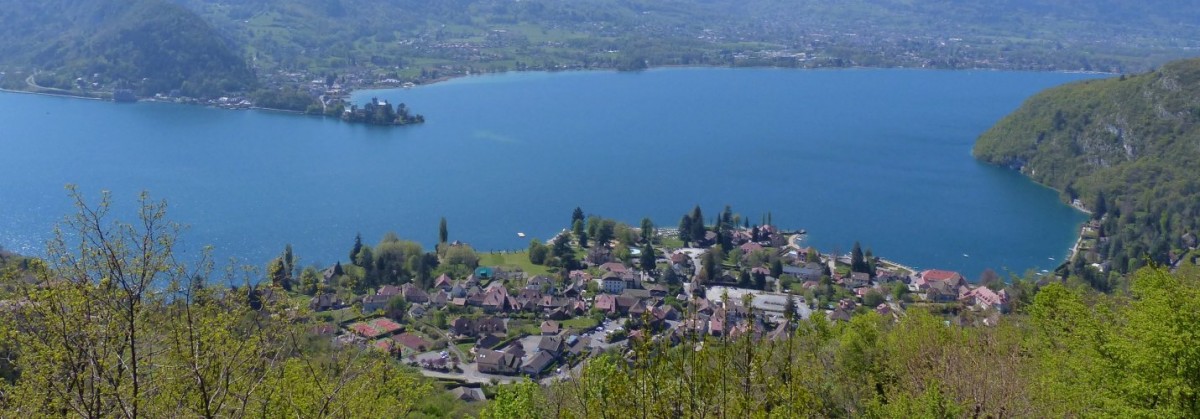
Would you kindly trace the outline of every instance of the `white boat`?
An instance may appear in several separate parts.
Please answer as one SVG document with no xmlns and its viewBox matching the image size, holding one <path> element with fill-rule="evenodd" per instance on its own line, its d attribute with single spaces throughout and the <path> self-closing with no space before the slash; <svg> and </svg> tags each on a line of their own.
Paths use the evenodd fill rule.
<svg viewBox="0 0 1200 419">
<path fill-rule="evenodd" d="M 521 232 L 518 232 L 517 235 L 518 237 L 522 238 L 526 237 L 525 233 Z"/>
</svg>

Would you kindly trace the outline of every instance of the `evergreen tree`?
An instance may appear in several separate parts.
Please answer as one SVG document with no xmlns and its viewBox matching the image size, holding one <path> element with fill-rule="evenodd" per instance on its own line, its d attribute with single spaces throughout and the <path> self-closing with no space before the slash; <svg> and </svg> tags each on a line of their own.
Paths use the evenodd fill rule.
<svg viewBox="0 0 1200 419">
<path fill-rule="evenodd" d="M 586 231 L 584 227 L 584 221 L 581 219 L 576 219 L 573 223 L 573 231 L 578 241 L 581 248 L 588 248 L 588 236 Z"/>
<path fill-rule="evenodd" d="M 643 218 L 641 222 L 641 234 L 642 240 L 648 243 L 652 241 L 655 234 L 653 222 L 648 218 Z"/>
<path fill-rule="evenodd" d="M 693 222 L 691 216 L 685 214 L 682 218 L 679 225 L 679 237 L 686 247 L 688 243 L 693 241 L 693 238 L 691 234 L 692 230 L 692 224 Z"/>
<path fill-rule="evenodd" d="M 1099 191 L 1097 196 L 1096 201 L 1095 207 L 1093 213 L 1093 219 L 1099 220 L 1103 218 L 1107 211 L 1107 203 L 1103 191 Z"/>
<path fill-rule="evenodd" d="M 864 256 L 867 267 L 867 272 L 873 279 L 876 275 L 877 265 L 877 261 L 875 256 L 873 255 L 873 251 L 869 248 L 865 251 Z"/>
<path fill-rule="evenodd" d="M 776 258 L 776 259 L 772 260 L 770 270 L 772 276 L 778 278 L 783 275 L 783 267 L 782 263 L 780 259 Z"/>
<path fill-rule="evenodd" d="M 692 221 L 691 226 L 691 231 L 690 235 L 693 241 L 699 242 L 704 240 L 705 238 L 706 229 L 704 223 L 704 219 L 700 207 L 697 205 L 693 210 L 691 218 Z"/>
<path fill-rule="evenodd" d="M 354 244 L 351 250 L 349 255 L 349 259 L 352 263 L 356 263 L 358 255 L 363 247 L 363 241 L 362 243 L 361 233 L 357 233 L 355 237 Z"/>
<path fill-rule="evenodd" d="M 586 219 L 583 211 L 580 207 L 576 207 L 573 212 L 572 217 L 572 224 L 578 222 L 582 222 Z"/>
<path fill-rule="evenodd" d="M 868 267 L 864 259 L 864 255 L 860 243 L 856 241 L 854 244 L 851 255 L 851 271 L 855 272 L 868 273 Z"/>
<path fill-rule="evenodd" d="M 439 225 L 439 243 L 444 244 L 448 242 L 448 232 L 447 221 L 445 217 L 441 217 Z"/>
<path fill-rule="evenodd" d="M 295 258 L 292 246 L 289 242 L 285 247 L 283 255 L 283 259 L 285 274 L 288 279 L 294 278 L 296 269 L 295 264 Z"/>
<path fill-rule="evenodd" d="M 750 273 L 746 270 L 742 270 L 739 275 L 738 282 L 739 287 L 746 288 L 752 288 L 752 278 Z"/>
<path fill-rule="evenodd" d="M 570 241 L 567 235 L 560 235 L 553 243 L 553 248 L 552 252 L 554 256 L 558 261 L 558 266 L 566 270 L 572 270 L 576 268 L 576 261 L 573 249 L 570 246 L 569 241 Z"/>
<path fill-rule="evenodd" d="M 643 271 L 648 272 L 652 271 L 656 267 L 654 250 L 648 241 L 643 246 L 641 250 L 640 261 Z"/>
<path fill-rule="evenodd" d="M 587 232 L 589 237 L 595 239 L 598 237 L 600 228 L 604 221 L 599 217 L 594 215 L 587 218 Z"/>
</svg>

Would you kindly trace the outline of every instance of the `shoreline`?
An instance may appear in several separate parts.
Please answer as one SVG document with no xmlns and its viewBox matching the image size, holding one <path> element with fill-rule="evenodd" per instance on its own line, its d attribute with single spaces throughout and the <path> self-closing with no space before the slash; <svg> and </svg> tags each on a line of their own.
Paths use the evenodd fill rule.
<svg viewBox="0 0 1200 419">
<path fill-rule="evenodd" d="M 345 94 L 348 98 L 358 92 L 390 90 L 404 90 L 436 85 L 454 80 L 471 78 L 526 73 L 537 74 L 600 72 L 625 73 L 636 73 L 650 71 L 674 69 L 766 69 L 788 71 L 826 71 L 849 70 L 898 70 L 964 72 L 975 71 L 1010 72 L 1080 74 L 1089 74 L 1117 76 L 1121 73 L 1114 73 L 1095 71 L 1067 70 L 1025 70 L 982 67 L 966 68 L 937 68 L 890 66 L 798 67 L 766 66 L 695 65 L 658 65 L 636 70 L 623 70 L 612 68 L 589 68 L 550 70 L 510 70 L 495 72 L 443 76 L 418 83 L 410 87 L 372 85 L 349 90 Z M 254 106 L 243 108 L 228 108 L 198 103 L 191 104 L 156 100 L 152 98 L 139 99 L 139 101 L 186 105 L 197 105 L 232 110 L 262 110 L 300 115 L 309 115 L 302 111 Z M 0 88 L 0 93 L 14 93 L 102 101 L 112 101 L 109 99 L 59 93 L 41 92 Z"/>
</svg>

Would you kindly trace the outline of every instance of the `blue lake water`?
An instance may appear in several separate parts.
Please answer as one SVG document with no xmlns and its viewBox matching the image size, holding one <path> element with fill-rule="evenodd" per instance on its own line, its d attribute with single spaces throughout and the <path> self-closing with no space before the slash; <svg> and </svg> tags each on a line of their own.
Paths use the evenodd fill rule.
<svg viewBox="0 0 1200 419">
<path fill-rule="evenodd" d="M 188 225 L 181 248 L 193 256 L 202 245 L 212 244 L 221 259 L 236 256 L 260 265 L 291 243 L 304 264 L 344 261 L 356 231 L 373 244 L 388 230 L 429 245 L 435 242 L 439 217 L 447 217 L 451 238 L 470 242 L 479 250 L 524 248 L 532 237 L 547 238 L 568 225 L 573 207 L 634 223 L 647 216 L 664 226 L 676 226 L 682 214 L 698 203 L 710 218 L 727 204 L 756 222 L 769 211 L 781 227 L 809 230 L 808 243 L 826 251 L 848 251 L 856 239 L 882 256 L 916 266 L 955 269 L 973 278 L 986 267 L 1021 272 L 1029 268 L 1053 268 L 1064 257 L 1083 216 L 1058 201 L 1055 193 L 1012 172 L 975 162 L 968 152 L 978 135 L 1038 90 L 1091 76 L 1079 74 L 970 71 L 873 70 L 667 69 L 642 72 L 523 73 L 460 79 L 414 89 L 358 92 L 360 102 L 375 96 L 406 104 L 428 118 L 422 126 L 391 128 L 353 125 L 334 120 L 259 111 L 233 111 L 157 103 L 119 104 L 16 94 L 0 94 L 0 246 L 36 255 L 56 222 L 73 210 L 62 186 L 75 182 L 91 199 L 108 189 L 126 211 L 142 189 L 170 203 L 170 218 Z"/>
</svg>

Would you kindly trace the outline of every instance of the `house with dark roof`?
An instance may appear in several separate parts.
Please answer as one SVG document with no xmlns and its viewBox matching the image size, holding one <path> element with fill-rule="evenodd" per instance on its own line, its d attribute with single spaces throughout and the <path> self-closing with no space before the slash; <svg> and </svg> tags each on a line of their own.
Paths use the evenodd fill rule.
<svg viewBox="0 0 1200 419">
<path fill-rule="evenodd" d="M 542 334 L 548 336 L 557 335 L 561 330 L 560 324 L 556 321 L 548 320 L 543 322 L 540 326 L 540 330 Z"/>
<path fill-rule="evenodd" d="M 627 272 L 628 272 L 628 268 L 623 264 L 619 262 L 610 262 L 599 265 L 599 269 L 602 271 L 617 276 L 619 276 Z"/>
<path fill-rule="evenodd" d="M 870 276 L 868 273 L 858 272 L 852 272 L 849 277 L 843 278 L 843 285 L 847 288 L 856 288 L 868 286 L 870 282 Z"/>
<path fill-rule="evenodd" d="M 411 283 L 406 283 L 401 288 L 401 293 L 406 301 L 416 304 L 421 304 L 429 302 L 429 295 L 423 290 Z"/>
<path fill-rule="evenodd" d="M 605 313 L 614 314 L 618 313 L 616 296 L 612 294 L 602 294 L 596 296 L 593 306 L 596 309 Z"/>
<path fill-rule="evenodd" d="M 450 325 L 450 331 L 456 334 L 464 336 L 474 336 L 482 334 L 503 333 L 508 332 L 503 319 L 492 317 L 484 317 L 476 319 L 472 319 L 460 317 L 453 320 Z"/>
<path fill-rule="evenodd" d="M 548 353 L 554 357 L 560 356 L 565 347 L 565 342 L 563 338 L 559 336 L 543 336 L 540 341 L 537 348 L 539 352 L 543 352 Z"/>
<path fill-rule="evenodd" d="M 540 374 L 544 371 L 555 361 L 556 357 L 545 352 L 538 352 L 531 357 L 521 368 L 522 373 L 532 376 L 536 376 Z"/>
<path fill-rule="evenodd" d="M 392 297 L 385 295 L 369 295 L 364 297 L 362 301 L 362 312 L 365 314 L 374 312 L 385 309 L 385 308 Z"/>
<path fill-rule="evenodd" d="M 449 391 L 456 399 L 468 402 L 485 401 L 486 399 L 485 393 L 479 388 L 474 388 L 462 386 Z"/>
<path fill-rule="evenodd" d="M 502 374 L 506 375 L 518 373 L 520 367 L 520 358 L 508 353 L 486 349 L 479 349 L 475 359 L 479 372 L 489 374 Z"/>
<path fill-rule="evenodd" d="M 448 292 L 453 288 L 453 282 L 447 274 L 443 273 L 439 277 L 435 279 L 433 287 Z"/>
<path fill-rule="evenodd" d="M 336 297 L 336 294 L 321 294 L 313 297 L 309 303 L 309 308 L 313 311 L 325 311 L 339 308 L 344 304 Z"/>
<path fill-rule="evenodd" d="M 385 296 L 389 298 L 396 296 L 401 295 L 402 291 L 401 287 L 394 285 L 385 285 L 380 287 L 376 293 L 378 295 Z"/>
<path fill-rule="evenodd" d="M 329 267 L 322 271 L 322 276 L 323 282 L 327 285 L 337 285 L 333 282 L 340 276 L 344 275 L 344 271 L 339 261 L 334 265 Z"/>
</svg>

